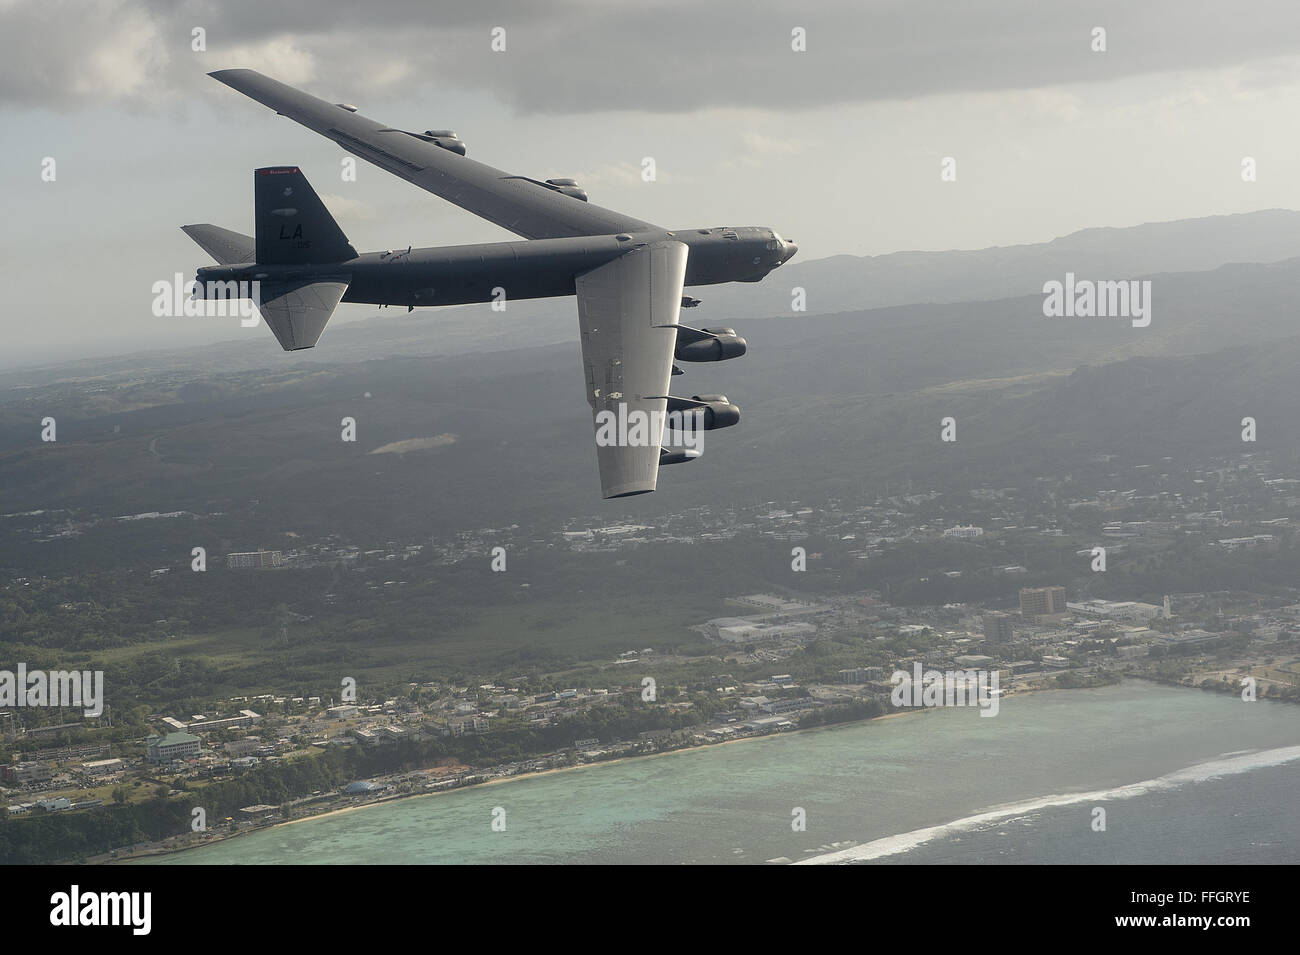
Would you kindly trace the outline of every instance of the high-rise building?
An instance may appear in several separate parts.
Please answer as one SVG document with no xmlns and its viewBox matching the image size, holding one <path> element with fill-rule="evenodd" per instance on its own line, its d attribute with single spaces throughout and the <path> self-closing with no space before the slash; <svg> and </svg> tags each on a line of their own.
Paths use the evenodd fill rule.
<svg viewBox="0 0 1300 955">
<path fill-rule="evenodd" d="M 1046 616 L 1066 613 L 1066 590 L 1062 585 L 1032 588 L 1022 588 L 1019 593 L 1021 614 L 1026 617 Z"/>
<path fill-rule="evenodd" d="M 1013 639 L 1012 618 L 1009 614 L 998 612 L 986 612 L 983 617 L 983 630 L 986 643 L 994 644 L 1003 644 L 1009 642 Z"/>
</svg>

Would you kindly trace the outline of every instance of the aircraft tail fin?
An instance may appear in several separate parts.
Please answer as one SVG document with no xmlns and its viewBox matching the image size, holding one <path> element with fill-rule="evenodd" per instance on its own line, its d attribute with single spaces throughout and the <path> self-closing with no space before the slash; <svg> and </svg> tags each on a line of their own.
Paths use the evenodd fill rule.
<svg viewBox="0 0 1300 955">
<path fill-rule="evenodd" d="M 257 264 L 325 264 L 342 262 L 355 258 L 358 254 L 297 166 L 280 166 L 255 169 L 255 251 Z"/>
</svg>

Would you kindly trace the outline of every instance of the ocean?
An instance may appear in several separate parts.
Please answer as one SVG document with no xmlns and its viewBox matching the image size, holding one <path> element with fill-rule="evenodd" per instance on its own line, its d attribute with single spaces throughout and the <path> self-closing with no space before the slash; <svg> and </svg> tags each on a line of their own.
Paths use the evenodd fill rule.
<svg viewBox="0 0 1300 955">
<path fill-rule="evenodd" d="M 980 717 L 978 708 L 952 708 L 603 764 L 394 802 L 272 828 L 140 864 L 618 863 L 749 864 L 778 860 L 810 864 L 857 863 L 1295 863 L 1300 853 L 1300 707 L 1128 680 L 1116 687 L 1036 693 L 1004 700 L 998 717 Z"/>
</svg>

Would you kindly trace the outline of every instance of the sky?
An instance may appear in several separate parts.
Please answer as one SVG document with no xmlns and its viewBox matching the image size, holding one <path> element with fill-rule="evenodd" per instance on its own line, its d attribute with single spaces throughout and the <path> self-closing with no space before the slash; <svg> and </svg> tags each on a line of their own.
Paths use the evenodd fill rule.
<svg viewBox="0 0 1300 955">
<path fill-rule="evenodd" d="M 299 164 L 359 251 L 494 241 L 509 234 L 363 162 L 354 181 L 343 181 L 340 148 L 207 77 L 211 70 L 246 66 L 403 129 L 454 128 L 479 160 L 532 178 L 575 177 L 599 205 L 666 226 L 766 225 L 799 242 L 799 259 L 1039 243 L 1084 228 L 1300 206 L 1300 6 L 1279 0 L 1209 3 L 1191 0 L 833 2 L 549 0 L 545 3 L 343 2 L 339 0 L 0 2 L 0 262 L 7 293 L 0 314 L 0 365 L 180 346 L 259 333 L 276 349 L 267 329 L 241 330 L 237 319 L 158 318 L 152 314 L 153 284 L 210 262 L 177 227 L 203 221 L 251 233 L 253 168 Z M 344 305 L 334 322 L 373 315 L 373 307 Z M 1242 181 L 1245 157 L 1255 160 L 1256 180 Z M 955 182 L 940 176 L 947 156 L 955 160 Z M 655 160 L 655 180 L 641 178 L 644 158 Z"/>
</svg>

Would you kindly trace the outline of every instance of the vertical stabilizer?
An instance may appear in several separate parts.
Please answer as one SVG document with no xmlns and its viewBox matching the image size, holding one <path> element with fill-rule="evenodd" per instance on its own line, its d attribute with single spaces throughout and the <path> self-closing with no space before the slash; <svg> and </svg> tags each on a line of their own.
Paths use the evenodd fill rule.
<svg viewBox="0 0 1300 955">
<path fill-rule="evenodd" d="M 256 260 L 258 264 L 325 264 L 342 262 L 355 258 L 357 253 L 297 166 L 262 167 L 255 171 L 255 226 Z"/>
</svg>

